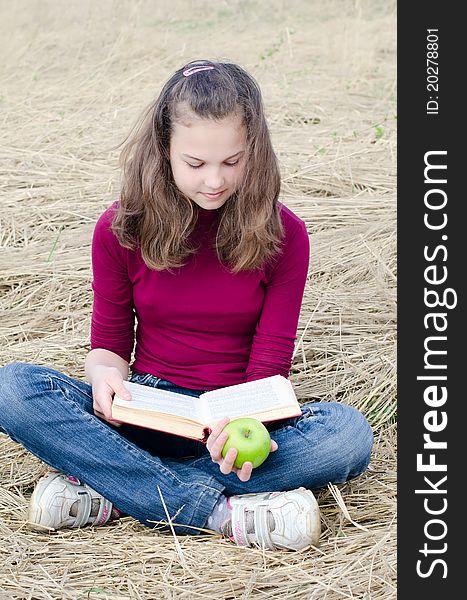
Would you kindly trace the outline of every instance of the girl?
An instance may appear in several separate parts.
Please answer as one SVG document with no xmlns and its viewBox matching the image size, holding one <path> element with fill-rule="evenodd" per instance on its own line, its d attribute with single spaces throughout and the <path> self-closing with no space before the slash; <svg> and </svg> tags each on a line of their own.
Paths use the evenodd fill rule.
<svg viewBox="0 0 467 600">
<path fill-rule="evenodd" d="M 251 462 L 234 469 L 235 448 L 222 458 L 227 418 L 219 422 L 205 445 L 173 435 L 111 421 L 111 406 L 114 392 L 129 398 L 122 381 L 130 377 L 133 382 L 195 396 L 208 390 L 279 374 L 288 377 L 308 267 L 309 241 L 304 222 L 278 200 L 280 181 L 278 163 L 271 144 L 260 92 L 254 79 L 236 64 L 196 60 L 175 72 L 147 111 L 122 150 L 123 183 L 120 198 L 103 213 L 96 225 L 92 242 L 93 294 L 91 349 L 85 360 L 86 384 L 51 369 L 27 364 L 10 364 L 0 370 L 0 427 L 11 437 L 55 469 L 38 482 L 31 499 L 29 517 L 30 524 L 55 528 L 101 525 L 126 513 L 148 526 L 167 521 L 167 512 L 177 533 L 194 534 L 204 527 L 217 531 L 241 545 L 298 550 L 317 543 L 320 533 L 319 511 L 311 489 L 343 482 L 362 473 L 369 463 L 373 432 L 359 411 L 338 403 L 304 403 L 301 416 L 270 424 L 272 454 L 253 473 Z"/>
</svg>

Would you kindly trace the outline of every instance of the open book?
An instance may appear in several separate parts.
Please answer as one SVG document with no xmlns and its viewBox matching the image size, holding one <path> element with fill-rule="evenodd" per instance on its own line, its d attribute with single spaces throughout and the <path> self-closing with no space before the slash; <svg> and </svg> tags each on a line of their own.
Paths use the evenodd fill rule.
<svg viewBox="0 0 467 600">
<path fill-rule="evenodd" d="M 115 394 L 112 406 L 112 418 L 118 421 L 162 431 L 202 441 L 206 440 L 211 430 L 222 417 L 227 416 L 231 419 L 242 417 L 252 417 L 264 422 L 299 416 L 301 409 L 290 381 L 279 374 L 254 381 L 221 388 L 201 394 L 199 398 L 125 381 L 124 384 L 132 396 L 131 400 L 124 400 Z"/>
</svg>

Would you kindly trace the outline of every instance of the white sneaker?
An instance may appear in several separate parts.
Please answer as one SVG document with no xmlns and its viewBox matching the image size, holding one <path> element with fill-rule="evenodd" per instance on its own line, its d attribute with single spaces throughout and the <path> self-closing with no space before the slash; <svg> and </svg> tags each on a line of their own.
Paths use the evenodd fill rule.
<svg viewBox="0 0 467 600">
<path fill-rule="evenodd" d="M 112 503 L 76 478 L 53 470 L 38 481 L 30 500 L 28 522 L 31 528 L 45 527 L 54 529 L 67 528 L 77 528 L 86 525 L 104 525 L 112 515 Z M 99 500 L 99 510 L 96 516 L 91 517 L 92 502 L 94 498 Z M 77 513 L 75 517 L 70 514 L 71 507 L 77 501 Z"/>
<path fill-rule="evenodd" d="M 273 550 L 278 549 L 301 550 L 313 545 L 317 545 L 321 532 L 320 514 L 317 502 L 311 491 L 302 487 L 295 490 L 282 492 L 272 492 L 233 496 L 228 498 L 228 504 L 232 511 L 231 520 L 226 523 L 222 533 L 227 536 L 241 546 L 255 546 Z"/>
</svg>

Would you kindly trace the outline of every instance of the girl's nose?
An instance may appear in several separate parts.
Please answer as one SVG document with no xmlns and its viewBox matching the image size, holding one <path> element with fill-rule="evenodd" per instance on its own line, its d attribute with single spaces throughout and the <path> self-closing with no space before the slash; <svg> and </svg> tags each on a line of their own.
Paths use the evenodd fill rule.
<svg viewBox="0 0 467 600">
<path fill-rule="evenodd" d="M 219 170 L 214 170 L 206 174 L 205 181 L 205 186 L 210 190 L 214 192 L 221 190 L 224 183 L 224 178 Z"/>
</svg>

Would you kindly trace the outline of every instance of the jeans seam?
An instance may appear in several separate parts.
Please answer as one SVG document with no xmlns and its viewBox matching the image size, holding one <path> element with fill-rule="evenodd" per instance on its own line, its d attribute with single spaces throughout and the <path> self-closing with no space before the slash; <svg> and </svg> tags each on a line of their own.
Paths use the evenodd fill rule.
<svg viewBox="0 0 467 600">
<path fill-rule="evenodd" d="M 48 379 L 52 390 L 58 388 L 54 384 L 55 379 L 60 381 L 68 386 L 73 388 L 80 393 L 86 393 L 78 386 L 73 378 L 64 376 L 62 377 L 60 373 L 57 372 L 57 375 L 52 375 L 48 373 L 45 374 L 46 378 Z M 85 382 L 82 383 L 89 386 L 92 390 L 92 385 Z M 62 388 L 58 389 L 63 392 Z M 91 396 L 92 399 L 92 393 Z"/>
</svg>

